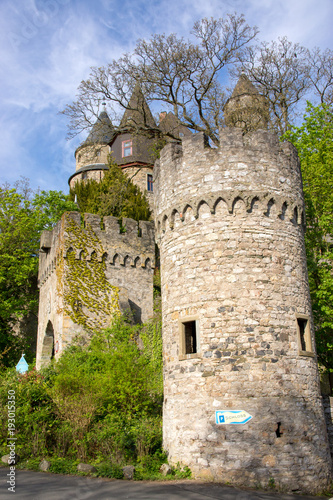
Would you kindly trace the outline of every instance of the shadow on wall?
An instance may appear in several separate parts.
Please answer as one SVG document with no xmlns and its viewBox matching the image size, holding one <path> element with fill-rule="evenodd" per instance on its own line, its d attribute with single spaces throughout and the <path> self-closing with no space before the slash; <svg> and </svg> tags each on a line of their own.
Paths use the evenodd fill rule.
<svg viewBox="0 0 333 500">
<path fill-rule="evenodd" d="M 141 317 L 142 313 L 141 307 L 140 307 L 135 303 L 131 300 L 129 298 L 128 303 L 129 303 L 131 312 L 133 316 L 133 320 L 136 324 L 141 323 L 142 323 Z"/>
</svg>

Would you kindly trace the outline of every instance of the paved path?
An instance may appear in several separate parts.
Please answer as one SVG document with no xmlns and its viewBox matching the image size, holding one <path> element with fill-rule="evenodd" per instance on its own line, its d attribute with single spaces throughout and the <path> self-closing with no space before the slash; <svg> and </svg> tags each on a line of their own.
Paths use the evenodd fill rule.
<svg viewBox="0 0 333 500">
<path fill-rule="evenodd" d="M 257 492 L 250 490 L 242 490 L 223 485 L 208 483 L 200 483 L 193 481 L 149 482 L 140 482 L 71 476 L 28 471 L 16 471 L 16 479 L 15 494 L 7 490 L 6 474 L 10 471 L 6 468 L 0 468 L 0 500 L 6 500 L 10 498 L 17 500 L 150 500 L 209 500 L 213 499 L 220 500 L 318 500 L 324 497 L 318 497 L 291 495 L 262 492 Z"/>
</svg>

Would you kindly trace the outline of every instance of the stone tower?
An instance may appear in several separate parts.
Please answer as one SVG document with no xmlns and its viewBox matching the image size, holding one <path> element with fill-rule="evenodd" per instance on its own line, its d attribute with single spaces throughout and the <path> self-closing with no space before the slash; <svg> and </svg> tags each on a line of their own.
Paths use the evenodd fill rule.
<svg viewBox="0 0 333 500">
<path fill-rule="evenodd" d="M 74 187 L 75 183 L 91 179 L 99 181 L 103 178 L 104 171 L 108 169 L 107 165 L 108 161 L 108 157 L 111 151 L 110 144 L 115 136 L 115 131 L 111 121 L 106 111 L 104 109 L 99 115 L 90 133 L 87 138 L 75 151 L 76 167 L 75 173 L 71 175 L 68 181 L 70 189 Z"/>
<path fill-rule="evenodd" d="M 231 127 L 236 127 L 241 128 L 244 132 L 248 132 L 260 129 L 266 129 L 267 127 L 269 115 L 268 106 L 264 97 L 260 95 L 256 88 L 254 86 L 244 74 L 242 74 L 238 81 L 232 94 L 226 103 L 224 109 L 224 114 L 226 126 Z"/>
<path fill-rule="evenodd" d="M 238 127 L 221 129 L 219 148 L 210 148 L 202 133 L 183 139 L 182 146 L 170 143 L 162 150 L 160 160 L 155 165 L 155 218 L 161 261 L 164 362 L 164 445 L 171 463 L 188 465 L 197 477 L 210 478 L 238 485 L 268 485 L 273 481 L 282 488 L 313 493 L 323 490 L 330 480 L 331 464 L 320 391 L 304 245 L 304 208 L 301 176 L 297 152 L 290 143 L 280 143 L 276 135 L 264 129 L 244 134 L 245 127 L 238 123 Z"/>
</svg>

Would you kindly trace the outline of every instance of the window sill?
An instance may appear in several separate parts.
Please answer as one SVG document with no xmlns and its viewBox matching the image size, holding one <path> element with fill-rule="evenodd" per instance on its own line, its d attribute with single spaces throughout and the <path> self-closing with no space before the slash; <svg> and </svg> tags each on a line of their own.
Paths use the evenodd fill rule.
<svg viewBox="0 0 333 500">
<path fill-rule="evenodd" d="M 189 354 L 179 355 L 179 359 L 180 361 L 190 359 L 201 359 L 201 354 L 199 353 L 193 353 Z"/>
<path fill-rule="evenodd" d="M 300 350 L 298 353 L 300 356 L 311 357 L 313 357 L 314 359 L 315 355 L 313 352 L 305 351 Z"/>
</svg>

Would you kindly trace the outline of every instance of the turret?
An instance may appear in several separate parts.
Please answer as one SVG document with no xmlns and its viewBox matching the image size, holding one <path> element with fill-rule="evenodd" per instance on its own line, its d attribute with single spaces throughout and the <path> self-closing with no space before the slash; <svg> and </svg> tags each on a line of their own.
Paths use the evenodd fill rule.
<svg viewBox="0 0 333 500">
<path fill-rule="evenodd" d="M 107 170 L 108 156 L 110 153 L 110 143 L 115 135 L 115 131 L 111 121 L 105 109 L 99 114 L 99 116 L 87 138 L 75 151 L 76 167 L 75 173 L 70 177 L 68 183 L 72 189 L 77 181 L 83 181 L 89 179 L 93 179 L 99 181 L 102 179 L 105 170 Z"/>
<path fill-rule="evenodd" d="M 269 115 L 267 102 L 263 96 L 262 97 L 254 86 L 244 74 L 242 74 L 239 79 L 231 96 L 225 105 L 224 110 L 225 126 L 241 128 L 244 133 L 260 129 L 267 129 L 268 119 Z"/>
<path fill-rule="evenodd" d="M 304 240 L 304 206 L 300 168 L 296 149 L 289 143 L 280 143 L 277 136 L 267 130 L 245 131 L 266 125 L 259 112 L 252 120 L 253 99 L 260 101 L 256 93 L 249 93 L 243 77 L 234 100 L 242 107 L 239 116 L 229 101 L 226 121 L 235 118 L 235 126 L 220 130 L 220 148 L 210 148 L 204 134 L 197 134 L 183 140 L 182 145 L 169 144 L 161 152 L 160 159 L 155 165 L 155 222 L 160 252 L 164 366 L 163 446 L 168 454 L 169 463 L 189 466 L 196 477 L 244 486 L 269 485 L 272 479 L 282 489 L 315 493 L 323 490 L 330 483 L 331 463 L 320 391 Z"/>
</svg>

